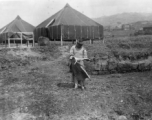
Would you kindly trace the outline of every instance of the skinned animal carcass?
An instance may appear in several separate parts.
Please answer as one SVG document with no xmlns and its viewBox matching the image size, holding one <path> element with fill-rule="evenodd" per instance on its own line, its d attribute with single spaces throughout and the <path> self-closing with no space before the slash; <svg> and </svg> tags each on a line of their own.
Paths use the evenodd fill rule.
<svg viewBox="0 0 152 120">
<path fill-rule="evenodd" d="M 75 57 L 71 56 L 70 59 L 71 60 L 70 71 L 72 74 L 73 81 L 74 83 L 74 87 L 77 88 L 78 88 L 78 85 L 80 85 L 82 90 L 85 88 L 85 83 L 84 83 L 86 78 L 89 78 L 90 80 L 90 77 L 82 65 L 79 64 L 81 63 L 78 63 Z"/>
</svg>

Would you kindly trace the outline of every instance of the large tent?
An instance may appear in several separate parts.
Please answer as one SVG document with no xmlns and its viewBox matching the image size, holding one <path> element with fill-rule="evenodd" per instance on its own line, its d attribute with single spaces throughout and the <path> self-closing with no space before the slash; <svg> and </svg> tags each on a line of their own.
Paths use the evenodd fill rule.
<svg viewBox="0 0 152 120">
<path fill-rule="evenodd" d="M 66 4 L 65 7 L 50 17 L 37 26 L 34 32 L 35 36 L 35 40 L 36 40 L 41 36 L 47 37 L 51 40 L 71 40 L 82 39 L 86 40 L 95 39 L 102 39 L 103 37 L 103 26 L 86 16 L 74 9 L 68 4 Z"/>
<path fill-rule="evenodd" d="M 1 43 L 4 42 L 9 44 L 10 46 L 10 42 L 13 41 L 20 41 L 21 45 L 23 41 L 29 42 L 29 40 L 32 40 L 34 44 L 34 36 L 33 32 L 35 28 L 35 27 L 25 21 L 20 18 L 20 16 L 17 16 L 14 20 L 2 28 L 0 30 L 0 41 Z"/>
</svg>

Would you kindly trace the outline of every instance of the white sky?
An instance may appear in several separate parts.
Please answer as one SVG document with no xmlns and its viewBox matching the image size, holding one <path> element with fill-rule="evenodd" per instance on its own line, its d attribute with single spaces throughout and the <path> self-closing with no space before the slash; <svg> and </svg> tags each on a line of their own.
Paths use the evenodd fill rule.
<svg viewBox="0 0 152 120">
<path fill-rule="evenodd" d="M 17 14 L 18 15 L 24 20 L 35 26 L 36 26 L 46 19 L 51 16 L 58 11 L 63 8 L 66 4 L 67 3 L 69 3 L 69 5 L 80 12 L 84 13 L 87 16 L 91 18 L 94 18 L 103 16 L 107 16 L 120 13 L 127 12 L 141 12 L 152 13 L 152 0 L 0 0 L 0 28 L 1 28 L 16 18 Z"/>
</svg>

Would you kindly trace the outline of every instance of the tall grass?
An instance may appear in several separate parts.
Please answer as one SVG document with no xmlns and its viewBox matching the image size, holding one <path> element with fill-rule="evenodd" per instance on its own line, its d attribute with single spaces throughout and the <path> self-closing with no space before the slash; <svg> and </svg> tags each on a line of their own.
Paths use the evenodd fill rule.
<svg viewBox="0 0 152 120">
<path fill-rule="evenodd" d="M 152 43 L 152 36 L 138 36 L 136 37 L 125 37 L 113 38 L 109 38 L 105 40 L 105 43 L 108 48 L 111 49 L 111 50 L 116 57 L 120 56 L 125 57 L 136 58 L 136 59 L 145 58 L 151 55 L 152 55 L 152 47 L 151 49 Z"/>
</svg>

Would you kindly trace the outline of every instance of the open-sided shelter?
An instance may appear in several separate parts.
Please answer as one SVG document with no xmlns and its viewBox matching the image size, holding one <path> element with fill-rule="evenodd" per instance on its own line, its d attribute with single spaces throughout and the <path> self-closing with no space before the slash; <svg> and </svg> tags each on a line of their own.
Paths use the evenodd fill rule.
<svg viewBox="0 0 152 120">
<path fill-rule="evenodd" d="M 14 20 L 2 28 L 0 30 L 0 39 L 1 43 L 5 43 L 6 44 L 8 43 L 9 48 L 10 47 L 10 43 L 13 42 L 21 43 L 21 46 L 23 42 L 28 43 L 30 42 L 28 41 L 32 41 L 32 42 L 34 46 L 34 36 L 33 32 L 35 28 L 34 26 L 21 19 L 20 16 L 17 16 Z"/>
<path fill-rule="evenodd" d="M 41 36 L 47 37 L 51 40 L 61 40 L 61 44 L 62 44 L 62 40 L 72 40 L 81 39 L 85 40 L 96 39 L 102 39 L 103 37 L 103 26 L 96 22 L 91 19 L 83 14 L 74 9 L 68 4 L 66 4 L 65 7 L 38 25 L 34 31 L 35 36 L 35 40 L 36 40 Z"/>
</svg>

